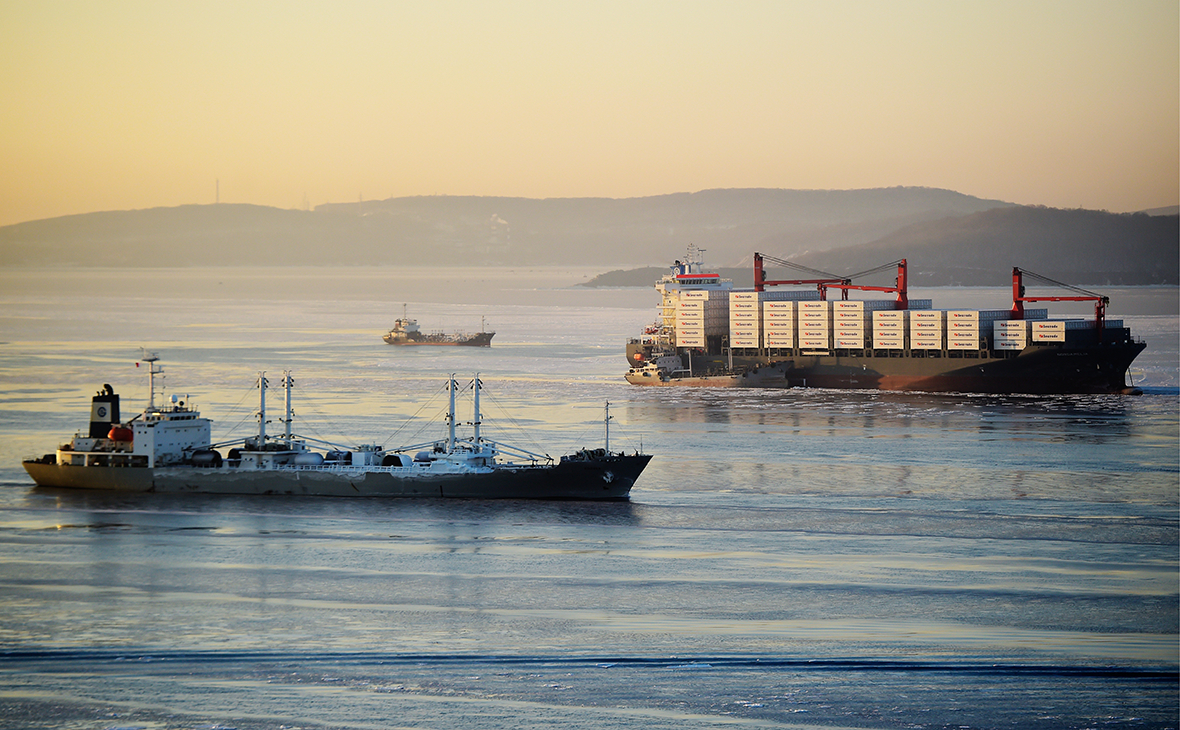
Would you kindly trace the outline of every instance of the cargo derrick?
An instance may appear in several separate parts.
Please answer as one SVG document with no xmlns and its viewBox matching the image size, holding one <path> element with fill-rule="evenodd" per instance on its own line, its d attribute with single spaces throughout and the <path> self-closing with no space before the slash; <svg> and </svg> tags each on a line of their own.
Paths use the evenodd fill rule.
<svg viewBox="0 0 1180 730">
<path fill-rule="evenodd" d="M 1127 368 L 1146 344 L 1134 341 L 1122 322 L 1105 321 L 1106 297 L 1014 268 L 1012 309 L 935 311 L 930 300 L 910 300 L 906 259 L 846 277 L 754 253 L 754 289 L 726 291 L 701 278 L 675 292 L 678 304 L 670 303 L 668 282 L 680 277 L 666 277 L 656 286 L 665 296 L 665 311 L 676 310 L 676 326 L 686 337 L 659 341 L 631 339 L 627 345 L 628 382 L 640 385 L 690 385 L 719 387 L 810 387 L 993 393 L 1122 393 L 1135 391 L 1125 383 Z M 1047 309 L 1025 309 L 1024 303 L 1042 301 L 1095 301 L 1096 320 L 1049 318 Z M 1024 294 L 1023 275 L 1075 291 L 1079 296 L 1031 297 Z M 894 286 L 868 286 L 852 281 L 897 266 Z M 767 279 L 766 262 L 801 272 L 799 279 Z M 894 300 L 848 300 L 848 291 L 891 293 Z M 785 285 L 816 287 L 812 290 L 775 290 Z M 840 290 L 840 300 L 828 301 L 828 290 Z M 707 340 L 692 328 L 709 329 Z M 697 335 L 693 348 L 686 336 Z"/>
<path fill-rule="evenodd" d="M 1095 301 L 1095 327 L 1099 341 L 1103 340 L 1103 332 L 1105 325 L 1105 310 L 1109 302 L 1109 297 L 1050 279 L 1041 275 L 1014 267 L 1012 276 L 1013 288 L 1013 306 L 1011 312 L 1011 320 L 1025 320 L 1024 302 L 1035 302 Z M 1043 283 L 1077 292 L 1082 295 L 1069 297 L 1061 296 L 1050 297 L 1046 296 L 1030 297 L 1026 296 L 1023 281 L 1024 274 Z"/>
</svg>

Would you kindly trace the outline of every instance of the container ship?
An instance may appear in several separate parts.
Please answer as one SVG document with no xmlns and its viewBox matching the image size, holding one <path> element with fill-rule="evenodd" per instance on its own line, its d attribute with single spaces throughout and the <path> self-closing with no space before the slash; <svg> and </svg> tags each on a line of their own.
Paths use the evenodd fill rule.
<svg viewBox="0 0 1180 730">
<path fill-rule="evenodd" d="M 212 423 L 186 400 L 175 397 L 157 406 L 155 377 L 161 373 L 154 355 L 148 360 L 151 397 L 146 410 L 125 422 L 120 419 L 120 396 L 107 384 L 92 400 L 89 432 L 77 434 L 54 452 L 22 463 L 37 486 L 139 492 L 368 497 L 582 500 L 624 500 L 652 457 L 648 454 L 612 452 L 609 447 L 609 403 L 605 415 L 605 442 L 603 448 L 585 448 L 556 459 L 488 439 L 481 431 L 478 375 L 469 386 L 473 392 L 472 432 L 464 436 L 456 432 L 455 396 L 459 386 L 453 375 L 449 380 L 450 403 L 447 415 L 448 435 L 435 441 L 388 450 L 374 445 L 340 446 L 292 433 L 291 375 L 285 372 L 286 414 L 282 433 L 267 433 L 266 373 L 260 373 L 259 433 L 239 440 L 216 443 L 211 439 Z"/>
<path fill-rule="evenodd" d="M 690 245 L 686 259 L 675 263 L 654 287 L 662 296 L 657 321 L 627 343 L 628 382 L 635 385 L 670 386 L 868 389 L 903 391 L 1027 394 L 1139 393 L 1126 379 L 1130 364 L 1145 347 L 1120 321 L 1105 319 L 1109 298 L 1014 267 L 1012 307 L 992 310 L 935 310 L 932 300 L 910 300 L 907 288 L 907 264 L 904 259 L 852 276 L 837 276 L 755 252 L 753 289 L 735 289 L 731 281 L 704 270 L 699 250 Z M 1054 318 L 1044 309 L 1027 308 L 1025 304 L 1051 301 L 1094 302 L 1094 318 Z M 1072 290 L 1069 296 L 1026 296 L 1024 277 Z M 852 281 L 897 266 L 897 278 L 891 287 L 856 285 Z M 802 273 L 801 279 L 767 280 L 765 268 L 767 261 Z M 889 299 L 849 299 L 849 292 L 893 294 Z"/>
</svg>

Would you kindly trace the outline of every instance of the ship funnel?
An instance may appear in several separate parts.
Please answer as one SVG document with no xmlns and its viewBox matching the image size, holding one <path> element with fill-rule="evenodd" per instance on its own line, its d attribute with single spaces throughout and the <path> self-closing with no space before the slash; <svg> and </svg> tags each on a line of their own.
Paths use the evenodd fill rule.
<svg viewBox="0 0 1180 730">
<path fill-rule="evenodd" d="M 89 433 L 89 438 L 106 438 L 112 427 L 121 423 L 119 409 L 119 397 L 108 383 L 92 398 L 92 409 Z"/>
</svg>

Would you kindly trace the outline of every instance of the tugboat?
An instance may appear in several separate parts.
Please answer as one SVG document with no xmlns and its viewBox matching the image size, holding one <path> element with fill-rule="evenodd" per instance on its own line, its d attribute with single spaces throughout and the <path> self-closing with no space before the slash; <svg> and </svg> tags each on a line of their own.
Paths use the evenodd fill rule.
<svg viewBox="0 0 1180 730">
<path fill-rule="evenodd" d="M 422 345 L 490 347 L 492 338 L 496 333 L 483 331 L 486 326 L 481 317 L 481 331 L 477 333 L 470 333 L 450 334 L 438 332 L 432 333 L 423 333 L 418 325 L 417 320 L 408 318 L 405 313 L 405 306 L 403 303 L 403 317 L 396 320 L 394 326 L 383 338 L 386 343 L 392 345 Z"/>
<path fill-rule="evenodd" d="M 460 386 L 452 374 L 447 383 L 450 396 L 446 438 L 389 450 L 373 445 L 341 447 L 292 433 L 291 372 L 284 372 L 282 382 L 286 397 L 285 429 L 281 435 L 267 434 L 266 375 L 259 373 L 260 400 L 258 433 L 239 441 L 213 443 L 211 423 L 190 404 L 174 395 L 161 406 L 156 405 L 155 377 L 161 373 L 155 354 L 146 357 L 151 395 L 147 409 L 125 423 L 119 420 L 119 397 L 108 384 L 93 398 L 89 433 L 76 435 L 54 453 L 22 463 L 37 486 L 141 492 L 382 497 L 570 500 L 627 500 L 632 487 L 651 459 L 651 454 L 611 452 L 609 402 L 604 409 L 604 448 L 584 448 L 557 460 L 486 438 L 481 432 L 480 399 L 481 383 L 477 374 L 467 386 L 473 393 L 472 433 L 464 438 L 456 433 L 455 398 Z"/>
</svg>

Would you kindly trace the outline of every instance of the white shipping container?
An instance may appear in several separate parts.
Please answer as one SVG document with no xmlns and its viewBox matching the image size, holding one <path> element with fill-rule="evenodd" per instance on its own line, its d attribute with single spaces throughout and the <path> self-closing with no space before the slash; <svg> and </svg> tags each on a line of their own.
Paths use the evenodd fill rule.
<svg viewBox="0 0 1180 730">
<path fill-rule="evenodd" d="M 682 338 L 678 336 L 677 339 L 677 347 L 702 348 L 707 346 L 704 338 L 692 338 L 686 337 Z"/>
<path fill-rule="evenodd" d="M 832 301 L 832 308 L 833 312 L 848 312 L 863 313 L 865 310 L 865 303 L 862 301 L 849 300 L 849 301 L 842 300 Z"/>
<path fill-rule="evenodd" d="M 761 313 L 757 310 L 731 310 L 729 314 L 730 321 L 758 321 L 761 317 Z"/>
<path fill-rule="evenodd" d="M 980 344 L 978 338 L 947 338 L 947 348 L 954 350 L 976 350 L 980 349 Z"/>
<path fill-rule="evenodd" d="M 865 345 L 865 339 L 863 335 L 859 336 L 843 336 L 837 335 L 835 338 L 835 349 L 864 349 Z"/>
<path fill-rule="evenodd" d="M 938 350 L 942 349 L 942 337 L 917 336 L 911 336 L 911 349 L 928 350 Z"/>
<path fill-rule="evenodd" d="M 873 349 L 904 349 L 904 337 L 881 337 L 883 338 L 873 337 Z"/>
<path fill-rule="evenodd" d="M 1066 321 L 1039 321 L 1032 323 L 1032 339 L 1036 342 L 1064 342 L 1066 338 Z"/>
<path fill-rule="evenodd" d="M 862 312 L 848 311 L 833 312 L 833 320 L 838 323 L 845 322 L 851 322 L 864 323 L 867 319 L 866 315 Z"/>
<path fill-rule="evenodd" d="M 729 304 L 730 311 L 738 310 L 747 311 L 758 311 L 760 307 L 759 303 L 755 301 L 749 301 L 739 300 L 737 301 L 731 301 Z"/>
<path fill-rule="evenodd" d="M 789 334 L 767 332 L 764 337 L 765 347 L 794 347 L 794 337 Z"/>
<path fill-rule="evenodd" d="M 738 301 L 751 301 L 755 302 L 759 301 L 761 293 L 756 291 L 731 291 L 729 296 L 731 304 Z"/>
<path fill-rule="evenodd" d="M 800 321 L 808 320 L 829 322 L 831 318 L 829 313 L 824 310 L 799 310 L 798 317 Z"/>
<path fill-rule="evenodd" d="M 762 331 L 768 334 L 773 333 L 780 336 L 785 335 L 793 335 L 795 331 L 795 327 L 785 326 L 764 326 Z"/>
<path fill-rule="evenodd" d="M 956 320 L 948 320 L 947 325 L 947 332 L 979 333 L 980 328 L 978 321 Z"/>
<path fill-rule="evenodd" d="M 744 328 L 737 330 L 730 330 L 730 337 L 733 338 L 739 337 L 744 338 L 757 338 L 760 336 L 760 332 L 757 328 L 753 329 Z"/>
<path fill-rule="evenodd" d="M 806 337 L 800 336 L 798 340 L 800 348 L 807 349 L 830 349 L 830 339 L 827 337 Z"/>
<path fill-rule="evenodd" d="M 941 321 L 927 320 L 910 321 L 911 330 L 918 331 L 939 332 L 943 331 L 943 324 Z"/>
<path fill-rule="evenodd" d="M 1022 320 L 1009 320 L 1007 321 L 997 321 L 993 322 L 993 330 L 996 334 L 1003 332 L 1005 333 L 1014 332 L 1028 333 L 1030 322 Z"/>
<path fill-rule="evenodd" d="M 964 321 L 971 322 L 979 322 L 979 312 L 976 310 L 950 310 L 945 312 L 948 323 Z"/>
<path fill-rule="evenodd" d="M 892 321 L 902 322 L 906 320 L 908 312 L 905 310 L 892 310 L 888 311 L 877 311 L 873 312 L 873 322 Z"/>
<path fill-rule="evenodd" d="M 798 331 L 798 336 L 800 339 L 805 338 L 831 338 L 831 330 L 819 329 L 804 329 L 800 328 Z"/>
<path fill-rule="evenodd" d="M 831 302 L 825 301 L 802 301 L 798 303 L 800 311 L 806 310 L 815 311 L 822 311 L 827 312 L 831 310 Z"/>
<path fill-rule="evenodd" d="M 993 344 L 993 348 L 996 350 L 1024 350 L 1028 343 L 1022 339 L 1019 340 L 996 340 Z"/>
<path fill-rule="evenodd" d="M 730 346 L 736 348 L 760 348 L 761 346 L 759 337 L 754 337 L 752 338 L 731 338 Z"/>
<path fill-rule="evenodd" d="M 795 315 L 793 310 L 773 310 L 769 309 L 763 311 L 763 318 L 767 321 L 784 321 L 795 322 Z"/>
<path fill-rule="evenodd" d="M 708 300 L 715 297 L 711 297 L 710 294 L 714 293 L 718 296 L 723 296 L 727 299 L 728 290 L 719 290 L 716 292 L 712 292 L 709 290 L 682 290 L 680 293 L 680 300 L 690 299 Z"/>
<path fill-rule="evenodd" d="M 910 316 L 911 322 L 929 322 L 936 321 L 941 324 L 945 318 L 945 313 L 939 310 L 910 311 Z"/>
<path fill-rule="evenodd" d="M 794 311 L 796 308 L 796 301 L 791 301 L 766 300 L 762 302 L 763 310 L 777 310 Z"/>
</svg>

